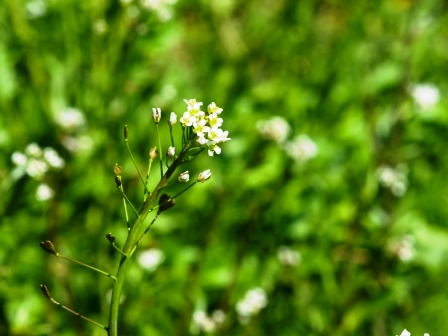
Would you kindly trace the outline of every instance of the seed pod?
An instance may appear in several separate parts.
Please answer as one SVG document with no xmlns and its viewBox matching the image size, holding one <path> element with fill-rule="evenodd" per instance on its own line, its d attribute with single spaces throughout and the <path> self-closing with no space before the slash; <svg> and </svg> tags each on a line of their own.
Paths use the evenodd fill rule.
<svg viewBox="0 0 448 336">
<path fill-rule="evenodd" d="M 158 212 L 160 215 L 160 213 L 169 209 L 175 205 L 175 199 L 171 199 L 169 195 L 165 194 L 162 194 L 159 200 L 159 208 Z"/>
<path fill-rule="evenodd" d="M 117 164 L 114 167 L 114 171 L 115 175 L 121 175 L 122 173 L 122 167 Z"/>
<path fill-rule="evenodd" d="M 126 124 L 124 127 L 124 140 L 127 141 L 128 139 L 128 127 Z"/>
<path fill-rule="evenodd" d="M 117 187 L 117 188 L 121 187 L 122 183 L 121 180 L 121 176 L 117 175 L 115 176 L 115 180 Z"/>
<path fill-rule="evenodd" d="M 153 160 L 157 157 L 158 153 L 157 151 L 157 147 L 154 147 L 150 149 L 149 156 L 151 160 Z"/>
<path fill-rule="evenodd" d="M 116 239 L 114 235 L 110 233 L 106 234 L 106 237 L 110 243 L 114 243 Z"/>
<path fill-rule="evenodd" d="M 40 286 L 41 290 L 47 298 L 51 300 L 52 299 L 50 293 L 48 289 L 45 285 L 41 284 Z"/>
<path fill-rule="evenodd" d="M 41 248 L 48 253 L 52 254 L 57 255 L 57 251 L 56 251 L 54 246 L 50 240 L 46 240 L 46 241 L 40 243 Z"/>
</svg>

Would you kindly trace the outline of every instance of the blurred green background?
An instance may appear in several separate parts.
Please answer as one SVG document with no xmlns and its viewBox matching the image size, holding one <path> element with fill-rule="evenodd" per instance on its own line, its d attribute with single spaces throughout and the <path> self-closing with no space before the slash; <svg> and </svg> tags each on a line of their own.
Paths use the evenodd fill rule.
<svg viewBox="0 0 448 336">
<path fill-rule="evenodd" d="M 51 238 L 60 253 L 115 273 L 119 257 L 104 237 L 109 231 L 116 235 L 119 247 L 125 242 L 126 228 L 121 196 L 114 183 L 113 165 L 122 164 L 124 189 L 136 205 L 142 201 L 143 188 L 123 143 L 122 126 L 128 124 L 130 145 L 142 171 L 147 169 L 149 147 L 157 145 L 151 107 L 162 107 L 163 148 L 169 145 L 168 116 L 172 110 L 180 116 L 185 110 L 183 99 L 195 98 L 207 105 L 212 102 L 223 108 L 224 128 L 233 140 L 224 144 L 222 154 L 209 157 L 204 153 L 186 166 L 193 178 L 202 170 L 211 169 L 213 178 L 179 197 L 174 208 L 162 214 L 144 241 L 126 280 L 120 318 L 121 335 L 374 335 L 398 335 L 405 327 L 415 335 L 444 335 L 448 327 L 448 190 L 448 102 L 442 94 L 448 90 L 448 5 L 442 0 L 339 1 L 335 0 L 209 0 L 2 0 L 0 8 L 0 335 L 105 335 L 102 331 L 51 304 L 41 293 L 38 284 L 45 283 L 56 300 L 106 325 L 111 284 L 108 278 L 45 253 L 38 243 Z M 180 127 L 174 129 L 179 142 Z M 182 190 L 177 184 L 170 192 Z"/>
</svg>

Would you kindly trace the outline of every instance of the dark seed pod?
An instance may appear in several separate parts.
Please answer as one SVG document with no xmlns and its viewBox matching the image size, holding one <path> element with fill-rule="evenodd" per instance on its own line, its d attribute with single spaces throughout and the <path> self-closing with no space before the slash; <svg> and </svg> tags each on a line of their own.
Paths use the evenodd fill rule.
<svg viewBox="0 0 448 336">
<path fill-rule="evenodd" d="M 160 215 L 160 213 L 169 209 L 175 205 L 175 199 L 171 199 L 169 195 L 165 194 L 162 194 L 159 200 L 159 208 L 158 212 Z"/>
<path fill-rule="evenodd" d="M 46 240 L 46 241 L 40 243 L 41 248 L 48 253 L 52 254 L 57 255 L 57 251 L 56 251 L 54 246 L 50 240 Z"/>
<path fill-rule="evenodd" d="M 116 238 L 115 237 L 113 234 L 109 233 L 105 235 L 107 236 L 106 237 L 110 243 L 114 243 Z"/>
<path fill-rule="evenodd" d="M 45 285 L 41 284 L 40 287 L 41 290 L 47 298 L 51 300 L 51 297 L 50 293 L 48 289 Z"/>
</svg>

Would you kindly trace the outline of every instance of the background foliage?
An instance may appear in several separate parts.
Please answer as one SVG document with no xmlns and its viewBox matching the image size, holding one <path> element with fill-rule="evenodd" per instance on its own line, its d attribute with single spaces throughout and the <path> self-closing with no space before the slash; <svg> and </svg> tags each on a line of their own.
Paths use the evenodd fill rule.
<svg viewBox="0 0 448 336">
<path fill-rule="evenodd" d="M 448 58 L 448 19 L 446 2 L 437 0 L 347 1 L 328 0 L 276 1 L 234 0 L 152 1 L 6 0 L 0 3 L 0 304 L 0 335 L 100 335 L 104 333 L 51 305 L 39 290 L 39 283 L 47 284 L 55 299 L 100 322 L 107 323 L 110 279 L 45 254 L 37 244 L 50 238 L 61 253 L 115 273 L 119 256 L 109 245 L 104 234 L 113 231 L 119 244 L 125 241 L 126 231 L 121 196 L 114 185 L 113 164 L 122 164 L 124 186 L 130 198 L 139 204 L 143 191 L 122 140 L 122 126 L 128 123 L 130 144 L 143 172 L 146 168 L 149 148 L 157 144 L 150 108 L 161 107 L 165 122 L 170 111 L 185 112 L 184 97 L 223 106 L 224 129 L 229 129 L 232 140 L 224 145 L 222 154 L 211 158 L 204 154 L 187 167 L 192 175 L 210 167 L 212 179 L 178 198 L 176 207 L 163 214 L 140 248 L 159 248 L 166 257 L 154 272 L 145 270 L 135 261 L 125 286 L 125 298 L 120 310 L 122 335 L 194 335 L 193 312 L 222 310 L 227 318 L 214 334 L 227 335 L 396 335 L 406 328 L 416 335 L 443 335 L 448 326 L 447 252 L 448 116 L 444 94 L 435 104 L 423 105 L 411 95 L 415 83 L 431 83 L 443 94 L 448 89 L 446 66 Z M 13 151 L 23 152 L 29 143 L 54 148 L 65 161 L 65 168 L 46 173 L 43 181 L 56 192 L 52 199 L 39 202 L 34 195 L 40 182 L 28 176 L 14 177 Z M 278 143 L 261 136 L 256 123 L 278 115 L 291 125 L 290 139 L 305 133 L 318 147 L 317 155 L 307 160 L 294 160 Z M 269 303 L 249 320 L 239 318 L 235 307 L 249 289 L 263 287 Z M 83 112 L 87 121 L 82 128 L 66 130 L 56 122 L 55 115 L 70 106 Z M 393 167 L 403 167 L 401 196 L 379 180 L 381 167 Z M 295 252 L 295 265 L 288 265 L 278 257 L 284 247 Z M 166 126 L 164 144 L 170 143 Z"/>
</svg>

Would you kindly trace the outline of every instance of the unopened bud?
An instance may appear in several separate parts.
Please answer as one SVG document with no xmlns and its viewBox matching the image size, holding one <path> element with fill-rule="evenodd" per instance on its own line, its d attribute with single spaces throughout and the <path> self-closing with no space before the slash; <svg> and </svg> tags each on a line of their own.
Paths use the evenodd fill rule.
<svg viewBox="0 0 448 336">
<path fill-rule="evenodd" d="M 160 215 L 160 213 L 169 209 L 175 205 L 175 199 L 171 199 L 169 195 L 165 194 L 162 194 L 159 200 L 159 208 L 158 212 Z"/>
<path fill-rule="evenodd" d="M 56 251 L 54 246 L 50 240 L 46 240 L 46 241 L 40 243 L 41 248 L 45 251 L 51 254 L 57 255 L 57 251 Z"/>
<path fill-rule="evenodd" d="M 114 173 L 117 175 L 121 175 L 122 173 L 122 167 L 117 164 L 114 166 Z"/>
<path fill-rule="evenodd" d="M 128 127 L 126 124 L 124 127 L 124 140 L 127 141 L 128 139 Z"/>
<path fill-rule="evenodd" d="M 121 187 L 122 183 L 121 178 L 121 176 L 117 175 L 115 177 L 115 182 L 117 186 L 117 188 Z"/>
<path fill-rule="evenodd" d="M 149 156 L 151 160 L 154 160 L 157 156 L 158 154 L 157 149 L 158 148 L 154 147 L 150 149 Z"/>
<path fill-rule="evenodd" d="M 111 243 L 114 243 L 116 239 L 114 235 L 110 233 L 106 234 L 106 236 L 107 240 Z"/>
<path fill-rule="evenodd" d="M 202 183 L 206 181 L 211 177 L 211 173 L 210 169 L 204 171 L 199 174 L 197 180 L 198 182 L 202 182 Z"/>
<path fill-rule="evenodd" d="M 156 123 L 159 123 L 161 118 L 161 109 L 159 108 L 155 108 L 151 109 L 153 110 L 153 118 Z"/>
<path fill-rule="evenodd" d="M 172 127 L 175 123 L 176 125 L 177 119 L 177 115 L 173 112 L 171 112 L 169 121 L 168 122 L 169 126 Z"/>
<path fill-rule="evenodd" d="M 185 171 L 185 172 L 179 174 L 178 177 L 178 181 L 181 182 L 188 182 L 190 177 L 189 175 L 189 171 Z"/>
<path fill-rule="evenodd" d="M 51 298 L 52 300 L 51 295 L 48 289 L 45 285 L 41 284 L 40 286 L 41 290 L 47 298 L 51 300 Z"/>
<path fill-rule="evenodd" d="M 175 147 L 171 146 L 170 146 L 167 151 L 166 155 L 168 156 L 166 157 L 173 158 L 175 154 Z"/>
</svg>

